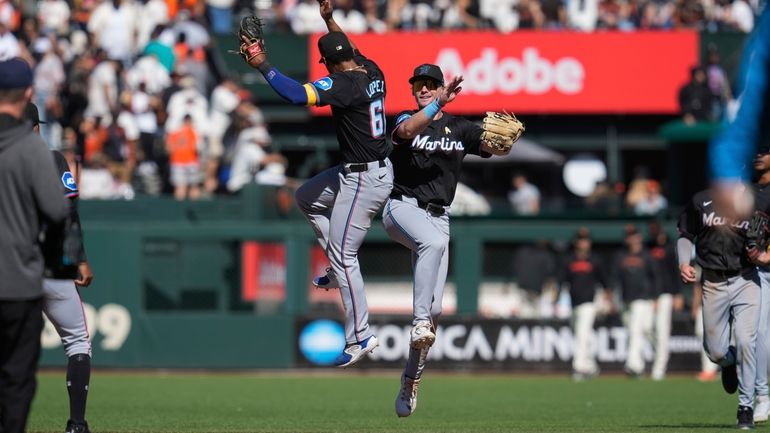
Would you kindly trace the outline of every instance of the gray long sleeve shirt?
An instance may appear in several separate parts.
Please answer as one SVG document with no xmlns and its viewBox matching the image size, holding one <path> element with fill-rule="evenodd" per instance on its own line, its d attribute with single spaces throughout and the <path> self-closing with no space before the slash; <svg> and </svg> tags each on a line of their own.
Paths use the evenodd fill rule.
<svg viewBox="0 0 770 433">
<path fill-rule="evenodd" d="M 6 114 L 0 114 L 0 300 L 26 300 L 42 296 L 42 284 L 44 263 L 38 240 L 43 219 L 55 224 L 62 223 L 68 211 L 66 198 L 62 196 L 60 185 L 52 154 L 39 136 L 33 132 L 29 123 L 14 118 Z"/>
</svg>

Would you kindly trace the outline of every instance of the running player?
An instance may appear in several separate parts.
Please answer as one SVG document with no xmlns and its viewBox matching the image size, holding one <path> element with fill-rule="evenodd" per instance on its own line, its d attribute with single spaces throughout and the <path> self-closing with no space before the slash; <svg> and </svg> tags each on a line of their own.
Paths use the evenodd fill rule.
<svg viewBox="0 0 770 433">
<path fill-rule="evenodd" d="M 331 0 L 319 0 L 321 15 L 330 31 L 317 41 L 321 59 L 329 72 L 328 76 L 303 85 L 283 75 L 268 63 L 264 51 L 246 60 L 250 65 L 258 69 L 276 92 L 294 105 L 323 106 L 330 105 L 344 162 L 320 173 L 303 184 L 296 192 L 296 199 L 299 207 L 314 229 L 319 243 L 326 253 L 331 265 L 328 275 L 314 279 L 316 286 L 326 288 L 339 288 L 346 315 L 345 326 L 346 346 L 334 363 L 339 367 L 346 367 L 354 364 L 379 345 L 369 326 L 367 301 L 357 255 L 371 222 L 390 194 L 393 184 L 393 168 L 388 156 L 390 149 L 385 138 L 384 100 L 386 91 L 384 75 L 375 63 L 362 55 L 342 31 L 332 16 Z M 242 44 L 242 52 L 251 43 L 244 37 Z"/>
<path fill-rule="evenodd" d="M 754 408 L 754 422 L 766 422 L 770 413 L 770 399 L 768 395 L 768 370 L 770 360 L 768 357 L 770 332 L 768 332 L 768 316 L 770 312 L 770 269 L 766 266 L 759 265 L 758 270 L 760 279 L 761 291 L 760 315 L 755 352 L 757 366 L 755 387 L 756 399 L 756 404 Z M 764 212 L 770 211 L 770 144 L 763 145 L 758 148 L 753 164 L 756 173 L 759 177 L 754 185 L 757 210 Z"/>
<path fill-rule="evenodd" d="M 401 381 L 401 388 L 395 403 L 396 414 L 401 417 L 409 416 L 416 408 L 418 388 L 429 349 L 436 339 L 436 321 L 441 313 L 443 293 L 447 275 L 449 252 L 449 207 L 454 197 L 463 160 L 466 154 L 475 154 L 487 157 L 508 152 L 498 151 L 481 140 L 482 128 L 465 119 L 442 112 L 443 107 L 454 100 L 461 90 L 462 77 L 456 77 L 446 84 L 441 69 L 436 65 L 424 64 L 417 67 L 409 81 L 418 109 L 404 112 L 397 115 L 392 137 L 395 146 L 392 157 L 395 175 L 393 191 L 383 213 L 383 223 L 389 236 L 411 250 L 414 275 L 414 307 L 409 356 Z"/>
<path fill-rule="evenodd" d="M 685 283 L 695 283 L 696 273 L 690 262 L 693 242 L 695 246 L 697 264 L 702 267 L 702 303 L 704 330 L 704 347 L 711 361 L 722 367 L 722 383 L 725 391 L 731 394 L 739 390 L 739 404 L 737 414 L 737 427 L 744 429 L 754 428 L 753 405 L 755 386 L 756 363 L 754 349 L 759 321 L 760 287 L 757 269 L 748 259 L 745 253 L 745 231 L 750 222 L 743 220 L 730 220 L 716 209 L 712 190 L 697 192 L 680 217 L 678 225 L 680 237 L 677 243 L 677 249 L 681 280 Z M 736 347 L 730 345 L 731 319 L 735 339 Z"/>
</svg>

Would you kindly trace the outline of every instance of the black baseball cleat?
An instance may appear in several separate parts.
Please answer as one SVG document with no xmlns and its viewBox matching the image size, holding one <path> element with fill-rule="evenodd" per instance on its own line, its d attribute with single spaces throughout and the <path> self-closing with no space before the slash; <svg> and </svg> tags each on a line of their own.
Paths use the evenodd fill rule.
<svg viewBox="0 0 770 433">
<path fill-rule="evenodd" d="M 721 377 L 722 385 L 725 391 L 729 394 L 733 394 L 737 391 L 738 387 L 737 366 L 735 363 L 729 366 L 722 366 Z M 729 349 L 734 355 L 736 349 L 731 345 Z"/>
<path fill-rule="evenodd" d="M 753 411 L 752 407 L 748 406 L 739 406 L 737 413 L 737 420 L 736 427 L 743 430 L 753 429 L 755 425 L 753 419 Z"/>
<path fill-rule="evenodd" d="M 72 420 L 68 420 L 66 428 L 64 433 L 90 433 L 87 422 L 77 423 Z"/>
</svg>

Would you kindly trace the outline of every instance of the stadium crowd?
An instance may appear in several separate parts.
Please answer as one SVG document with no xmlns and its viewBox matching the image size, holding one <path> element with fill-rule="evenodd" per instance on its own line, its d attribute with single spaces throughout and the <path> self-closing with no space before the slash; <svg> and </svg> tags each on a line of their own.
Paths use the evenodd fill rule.
<svg viewBox="0 0 770 433">
<path fill-rule="evenodd" d="M 313 32 L 323 30 L 314 0 L 272 2 L 263 0 L 64 0 L 20 1 L 0 0 L 0 60 L 20 56 L 35 67 L 34 102 L 41 109 L 42 134 L 51 148 L 63 150 L 71 159 L 79 157 L 83 165 L 82 198 L 132 198 L 137 194 L 158 195 L 168 191 L 180 199 L 235 192 L 251 181 L 280 186 L 287 184 L 287 158 L 271 149 L 271 138 L 263 114 L 248 91 L 219 67 L 212 49 L 212 33 L 229 34 L 239 16 L 256 12 L 274 31 Z M 336 0 L 335 18 L 349 33 L 460 28 L 488 28 L 506 32 L 518 29 L 622 29 L 664 29 L 685 27 L 750 32 L 758 5 L 741 0 L 696 1 L 582 0 L 448 0 L 422 1 Z M 683 103 L 698 97 L 699 86 L 682 98 Z M 713 75 L 709 69 L 709 86 Z"/>
<path fill-rule="evenodd" d="M 233 80 L 223 75 L 211 57 L 211 36 L 204 2 L 128 1 L 77 1 L 49 0 L 16 4 L 0 0 L 0 59 L 22 57 L 34 66 L 34 103 L 41 109 L 42 135 L 51 148 L 60 149 L 70 158 L 79 158 L 83 164 L 81 197 L 86 198 L 131 198 L 138 193 L 155 195 L 171 190 L 177 198 L 194 198 L 219 191 L 236 191 L 262 170 L 257 182 L 283 185 L 286 159 L 269 149 L 271 139 L 261 111 L 252 101 L 251 95 Z"/>
</svg>

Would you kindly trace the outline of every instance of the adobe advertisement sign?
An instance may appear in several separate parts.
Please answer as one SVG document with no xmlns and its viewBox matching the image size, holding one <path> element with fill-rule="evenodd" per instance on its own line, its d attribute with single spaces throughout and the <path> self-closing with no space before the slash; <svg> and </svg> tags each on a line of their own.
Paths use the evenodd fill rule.
<svg viewBox="0 0 770 433">
<path fill-rule="evenodd" d="M 429 354 L 430 368 L 535 371 L 570 371 L 573 352 L 573 336 L 567 320 L 521 320 L 463 319 L 447 318 L 439 325 L 436 341 Z M 295 365 L 301 367 L 329 367 L 345 345 L 344 329 L 341 321 L 322 318 L 315 319 L 305 318 L 297 321 L 297 348 Z M 370 316 L 370 325 L 380 343 L 376 350 L 358 364 L 355 368 L 402 368 L 408 356 L 411 322 L 409 317 L 396 317 Z M 628 334 L 617 316 L 598 321 L 594 329 L 596 358 L 602 371 L 622 371 L 627 355 Z M 699 371 L 702 341 L 694 335 L 692 322 L 673 321 L 668 371 Z M 654 357 L 652 345 L 647 341 L 643 349 L 648 373 Z"/>
<path fill-rule="evenodd" d="M 679 111 L 677 97 L 680 87 L 688 81 L 690 68 L 698 64 L 698 36 L 696 32 L 678 31 L 674 32 L 603 32 L 591 33 L 545 32 L 518 32 L 506 35 L 491 32 L 403 33 L 352 35 L 352 39 L 362 53 L 376 62 L 384 72 L 387 86 L 386 113 L 391 115 L 415 106 L 408 81 L 414 68 L 421 63 L 434 63 L 441 67 L 447 78 L 462 74 L 465 78 L 462 95 L 449 106 L 448 111 L 460 114 L 478 114 L 488 111 L 508 110 L 518 113 L 598 114 L 624 113 L 633 114 L 673 114 Z M 328 74 L 324 66 L 318 63 L 317 39 L 319 35 L 309 37 L 309 71 L 312 81 Z M 328 115 L 330 110 L 314 108 L 315 115 Z"/>
</svg>

